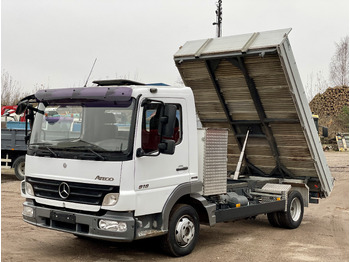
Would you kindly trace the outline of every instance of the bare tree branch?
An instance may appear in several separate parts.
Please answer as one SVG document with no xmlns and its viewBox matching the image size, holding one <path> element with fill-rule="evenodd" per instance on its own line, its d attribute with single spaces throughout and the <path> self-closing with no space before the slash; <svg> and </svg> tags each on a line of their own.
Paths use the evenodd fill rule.
<svg viewBox="0 0 350 262">
<path fill-rule="evenodd" d="M 48 85 L 47 87 L 42 84 L 41 85 L 37 84 L 36 84 L 32 90 L 33 91 L 26 92 L 22 89 L 18 82 L 14 80 L 13 79 L 7 71 L 3 69 L 2 71 L 1 80 L 1 104 L 2 106 L 15 105 L 23 98 L 27 96 L 37 92 L 39 90 L 48 88 Z"/>
<path fill-rule="evenodd" d="M 314 73 L 309 74 L 307 78 L 307 82 L 305 86 L 305 90 L 307 98 L 309 102 L 318 94 L 322 93 L 328 88 L 328 84 L 324 77 L 324 74 L 322 70 L 319 70 L 316 75 L 316 81 L 314 81 Z"/>
<path fill-rule="evenodd" d="M 343 38 L 342 38 L 339 43 L 336 43 L 336 51 L 332 58 L 330 65 L 330 79 L 331 83 L 335 86 L 348 86 L 349 84 L 349 37 L 347 36 Z"/>
<path fill-rule="evenodd" d="M 13 80 L 13 79 L 7 71 L 3 70 L 2 69 L 1 84 L 1 104 L 2 106 L 7 105 L 15 105 L 20 100 L 22 96 L 20 87 L 18 82 Z"/>
</svg>

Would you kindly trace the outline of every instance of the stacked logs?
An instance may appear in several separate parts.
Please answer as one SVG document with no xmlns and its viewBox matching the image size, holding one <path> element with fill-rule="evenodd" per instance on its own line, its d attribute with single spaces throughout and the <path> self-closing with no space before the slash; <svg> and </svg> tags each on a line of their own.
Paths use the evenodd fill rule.
<svg viewBox="0 0 350 262">
<path fill-rule="evenodd" d="M 309 104 L 312 112 L 320 116 L 320 117 L 325 116 L 338 116 L 342 111 L 344 106 L 349 106 L 349 86 L 344 86 L 341 87 L 328 88 L 324 93 L 316 95 Z"/>
<path fill-rule="evenodd" d="M 327 127 L 329 131 L 329 139 L 334 138 L 336 134 L 341 133 L 348 133 L 348 123 L 347 119 L 344 119 L 344 107 L 349 105 L 349 86 L 338 86 L 340 87 L 328 88 L 323 94 L 317 94 L 312 100 L 309 104 L 311 111 L 315 114 L 319 116 L 319 125 L 322 126 Z"/>
</svg>

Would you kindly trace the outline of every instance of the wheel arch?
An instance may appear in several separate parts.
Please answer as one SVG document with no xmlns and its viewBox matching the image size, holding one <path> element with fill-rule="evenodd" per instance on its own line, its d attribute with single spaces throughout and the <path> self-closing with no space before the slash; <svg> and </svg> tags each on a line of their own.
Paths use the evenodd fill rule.
<svg viewBox="0 0 350 262">
<path fill-rule="evenodd" d="M 208 202 L 207 200 L 198 193 L 194 193 L 200 191 L 203 184 L 199 182 L 197 183 L 187 183 L 179 185 L 172 193 L 167 200 L 163 208 L 162 213 L 162 230 L 168 230 L 169 223 L 169 219 L 171 211 L 176 204 L 186 204 L 191 206 L 195 209 L 198 214 L 201 223 L 205 223 L 210 225 L 214 225 L 216 223 L 215 216 L 216 205 Z"/>
<path fill-rule="evenodd" d="M 302 184 L 298 186 L 292 186 L 291 192 L 293 190 L 300 192 L 301 196 L 302 195 L 304 207 L 308 207 L 309 205 L 309 188 L 306 184 Z"/>
<path fill-rule="evenodd" d="M 288 194 L 293 191 L 298 191 L 302 195 L 304 207 L 308 207 L 309 205 L 309 187 L 304 183 L 286 183 L 290 185 L 291 185 L 291 189 L 288 192 Z"/>
</svg>

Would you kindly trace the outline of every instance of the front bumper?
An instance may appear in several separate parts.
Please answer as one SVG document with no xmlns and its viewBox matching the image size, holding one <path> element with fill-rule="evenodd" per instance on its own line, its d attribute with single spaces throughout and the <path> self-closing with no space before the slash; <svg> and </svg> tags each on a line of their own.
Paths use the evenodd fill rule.
<svg viewBox="0 0 350 262">
<path fill-rule="evenodd" d="M 113 212 L 109 211 L 105 214 L 100 216 L 96 215 L 86 214 L 79 213 L 44 207 L 35 206 L 32 201 L 27 201 L 23 203 L 23 207 L 30 207 L 34 209 L 33 217 L 30 217 L 23 215 L 23 220 L 31 224 L 41 227 L 65 232 L 88 237 L 112 241 L 129 242 L 135 240 L 135 220 L 132 212 Z M 100 219 L 113 220 L 113 221 L 124 222 L 127 224 L 127 230 L 124 232 L 117 232 L 102 230 L 97 226 Z"/>
</svg>

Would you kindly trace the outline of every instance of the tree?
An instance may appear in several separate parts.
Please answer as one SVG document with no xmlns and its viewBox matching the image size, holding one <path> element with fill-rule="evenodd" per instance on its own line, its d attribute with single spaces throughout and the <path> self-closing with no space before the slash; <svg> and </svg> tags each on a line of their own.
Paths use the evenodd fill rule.
<svg viewBox="0 0 350 262">
<path fill-rule="evenodd" d="M 13 80 L 13 79 L 7 71 L 3 70 L 2 69 L 1 84 L 1 104 L 2 106 L 9 105 L 15 105 L 20 99 L 22 97 L 20 88 L 18 82 Z"/>
<path fill-rule="evenodd" d="M 324 74 L 322 70 L 319 70 L 316 74 L 316 79 L 314 82 L 314 74 L 313 72 L 307 76 L 307 81 L 305 86 L 305 90 L 307 98 L 309 102 L 318 94 L 320 94 L 324 92 L 328 88 L 328 84 L 324 77 Z"/>
<path fill-rule="evenodd" d="M 342 109 L 341 113 L 338 116 L 338 118 L 340 122 L 343 129 L 344 130 L 348 130 L 349 126 L 349 106 L 345 105 Z"/>
<path fill-rule="evenodd" d="M 5 70 L 3 68 L 1 78 L 1 105 L 4 106 L 16 105 L 21 99 L 25 97 L 35 93 L 39 90 L 43 89 L 47 89 L 50 87 L 43 84 L 40 85 L 36 83 L 33 90 L 29 92 L 25 92 L 20 86 L 18 82 L 18 81 L 13 80 L 12 76 Z"/>
<path fill-rule="evenodd" d="M 341 42 L 334 44 L 336 45 L 336 49 L 335 53 L 332 58 L 330 65 L 330 79 L 331 83 L 335 86 L 348 86 L 349 84 L 349 36 L 346 36 L 339 41 Z"/>
</svg>

